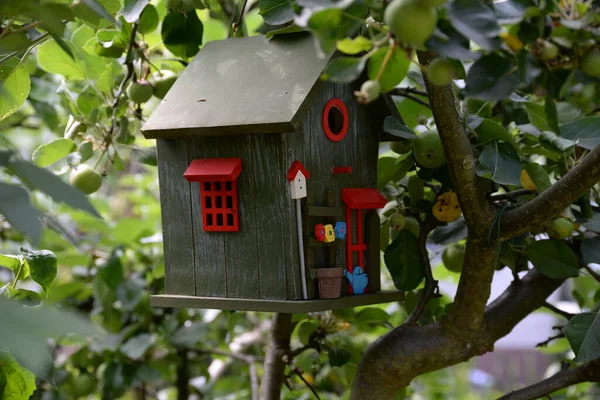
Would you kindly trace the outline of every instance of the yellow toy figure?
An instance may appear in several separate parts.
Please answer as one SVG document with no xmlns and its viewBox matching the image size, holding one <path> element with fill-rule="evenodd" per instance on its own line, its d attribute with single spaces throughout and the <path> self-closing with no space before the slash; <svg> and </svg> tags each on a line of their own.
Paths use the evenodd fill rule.
<svg viewBox="0 0 600 400">
<path fill-rule="evenodd" d="M 335 241 L 335 234 L 333 226 L 330 224 L 328 224 L 324 226 L 325 230 L 325 237 L 324 242 L 329 243 Z"/>
</svg>

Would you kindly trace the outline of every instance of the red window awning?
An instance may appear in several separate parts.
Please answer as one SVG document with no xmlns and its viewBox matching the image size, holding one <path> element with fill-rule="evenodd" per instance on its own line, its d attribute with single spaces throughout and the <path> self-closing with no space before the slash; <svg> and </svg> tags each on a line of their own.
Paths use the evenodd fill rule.
<svg viewBox="0 0 600 400">
<path fill-rule="evenodd" d="M 347 207 L 351 209 L 376 209 L 383 208 L 388 201 L 375 189 L 369 188 L 342 188 L 342 200 Z"/>
<path fill-rule="evenodd" d="M 231 181 L 237 179 L 242 169 L 241 158 L 217 158 L 213 159 L 194 159 L 187 169 L 184 174 L 185 179 L 190 182 L 219 181 Z"/>
</svg>

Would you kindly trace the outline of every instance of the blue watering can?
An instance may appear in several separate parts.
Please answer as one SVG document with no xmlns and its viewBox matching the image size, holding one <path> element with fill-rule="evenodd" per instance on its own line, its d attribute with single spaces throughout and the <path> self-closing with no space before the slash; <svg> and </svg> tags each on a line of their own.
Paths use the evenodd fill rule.
<svg viewBox="0 0 600 400">
<path fill-rule="evenodd" d="M 363 294 L 368 284 L 368 277 L 367 275 L 360 266 L 355 266 L 352 273 L 350 273 L 346 270 L 344 270 L 344 274 L 346 278 L 349 282 L 352 288 L 353 294 Z"/>
</svg>

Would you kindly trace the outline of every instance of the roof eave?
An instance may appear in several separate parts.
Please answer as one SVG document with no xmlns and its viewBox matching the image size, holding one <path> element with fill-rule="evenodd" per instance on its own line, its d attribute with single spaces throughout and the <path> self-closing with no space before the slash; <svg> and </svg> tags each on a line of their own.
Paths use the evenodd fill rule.
<svg viewBox="0 0 600 400">
<path fill-rule="evenodd" d="M 141 132 L 146 139 L 182 139 L 198 137 L 221 136 L 253 135 L 256 134 L 269 134 L 293 132 L 297 129 L 291 120 L 286 122 L 274 122 L 258 124 L 206 127 L 194 127 L 172 128 L 163 129 L 150 127 L 148 128 L 144 127 Z"/>
</svg>

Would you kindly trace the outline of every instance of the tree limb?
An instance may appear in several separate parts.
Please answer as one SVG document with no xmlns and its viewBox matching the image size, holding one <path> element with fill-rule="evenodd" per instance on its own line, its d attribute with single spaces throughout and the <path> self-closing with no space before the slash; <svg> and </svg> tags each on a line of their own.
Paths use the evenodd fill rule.
<svg viewBox="0 0 600 400">
<path fill-rule="evenodd" d="M 495 214 L 485 198 L 485 191 L 482 185 L 482 181 L 476 174 L 476 161 L 464 126 L 464 122 L 451 85 L 441 86 L 429 84 L 425 73 L 424 78 L 431 107 L 436 124 L 444 149 L 453 184 L 471 234 L 477 234 L 487 230 Z M 422 65 L 426 65 L 435 58 L 435 53 L 429 52 L 417 51 L 419 61 Z"/>
<path fill-rule="evenodd" d="M 534 400 L 548 395 L 556 391 L 570 386 L 576 384 L 586 382 L 596 382 L 600 381 L 600 358 L 578 366 L 572 369 L 562 370 L 551 377 L 534 384 L 501 397 L 497 400 Z"/>
<path fill-rule="evenodd" d="M 600 145 L 597 146 L 563 177 L 549 188 L 530 201 L 513 210 L 509 210 L 501 217 L 501 229 L 500 240 L 506 240 L 527 232 L 533 227 L 542 225 L 557 215 L 586 192 L 593 186 L 600 181 Z"/>
<path fill-rule="evenodd" d="M 523 319 L 542 305 L 548 296 L 558 288 L 564 281 L 551 279 L 535 270 L 531 270 L 522 280 L 514 282 L 503 294 L 488 306 L 484 316 L 483 328 L 478 335 L 455 335 L 447 329 L 450 321 L 444 320 L 440 323 L 423 326 L 403 325 L 381 337 L 368 348 L 360 364 L 353 384 L 352 399 L 381 399 L 394 398 L 398 390 L 410 384 L 411 380 L 422 374 L 450 366 L 464 361 L 492 350 L 495 342 L 507 334 Z"/>
<path fill-rule="evenodd" d="M 576 315 L 560 309 L 557 307 L 547 302 L 544 302 L 543 307 L 548 309 L 557 314 L 569 320 L 573 317 Z"/>
<path fill-rule="evenodd" d="M 425 272 L 425 285 L 419 301 L 404 324 L 413 324 L 417 322 L 426 306 L 428 301 L 431 299 L 438 287 L 438 281 L 435 280 L 433 276 L 428 251 L 426 247 L 427 238 L 429 234 L 439 223 L 433 215 L 429 214 L 423 222 L 421 223 L 418 241 L 420 253 Z"/>
<path fill-rule="evenodd" d="M 285 363 L 282 357 L 290 351 L 290 339 L 293 328 L 292 319 L 292 314 L 278 313 L 274 315 L 271 330 L 269 336 L 269 345 L 265 359 L 264 366 L 264 372 L 261 387 L 260 399 L 267 400 L 280 400 L 281 389 L 284 379 Z"/>
</svg>

